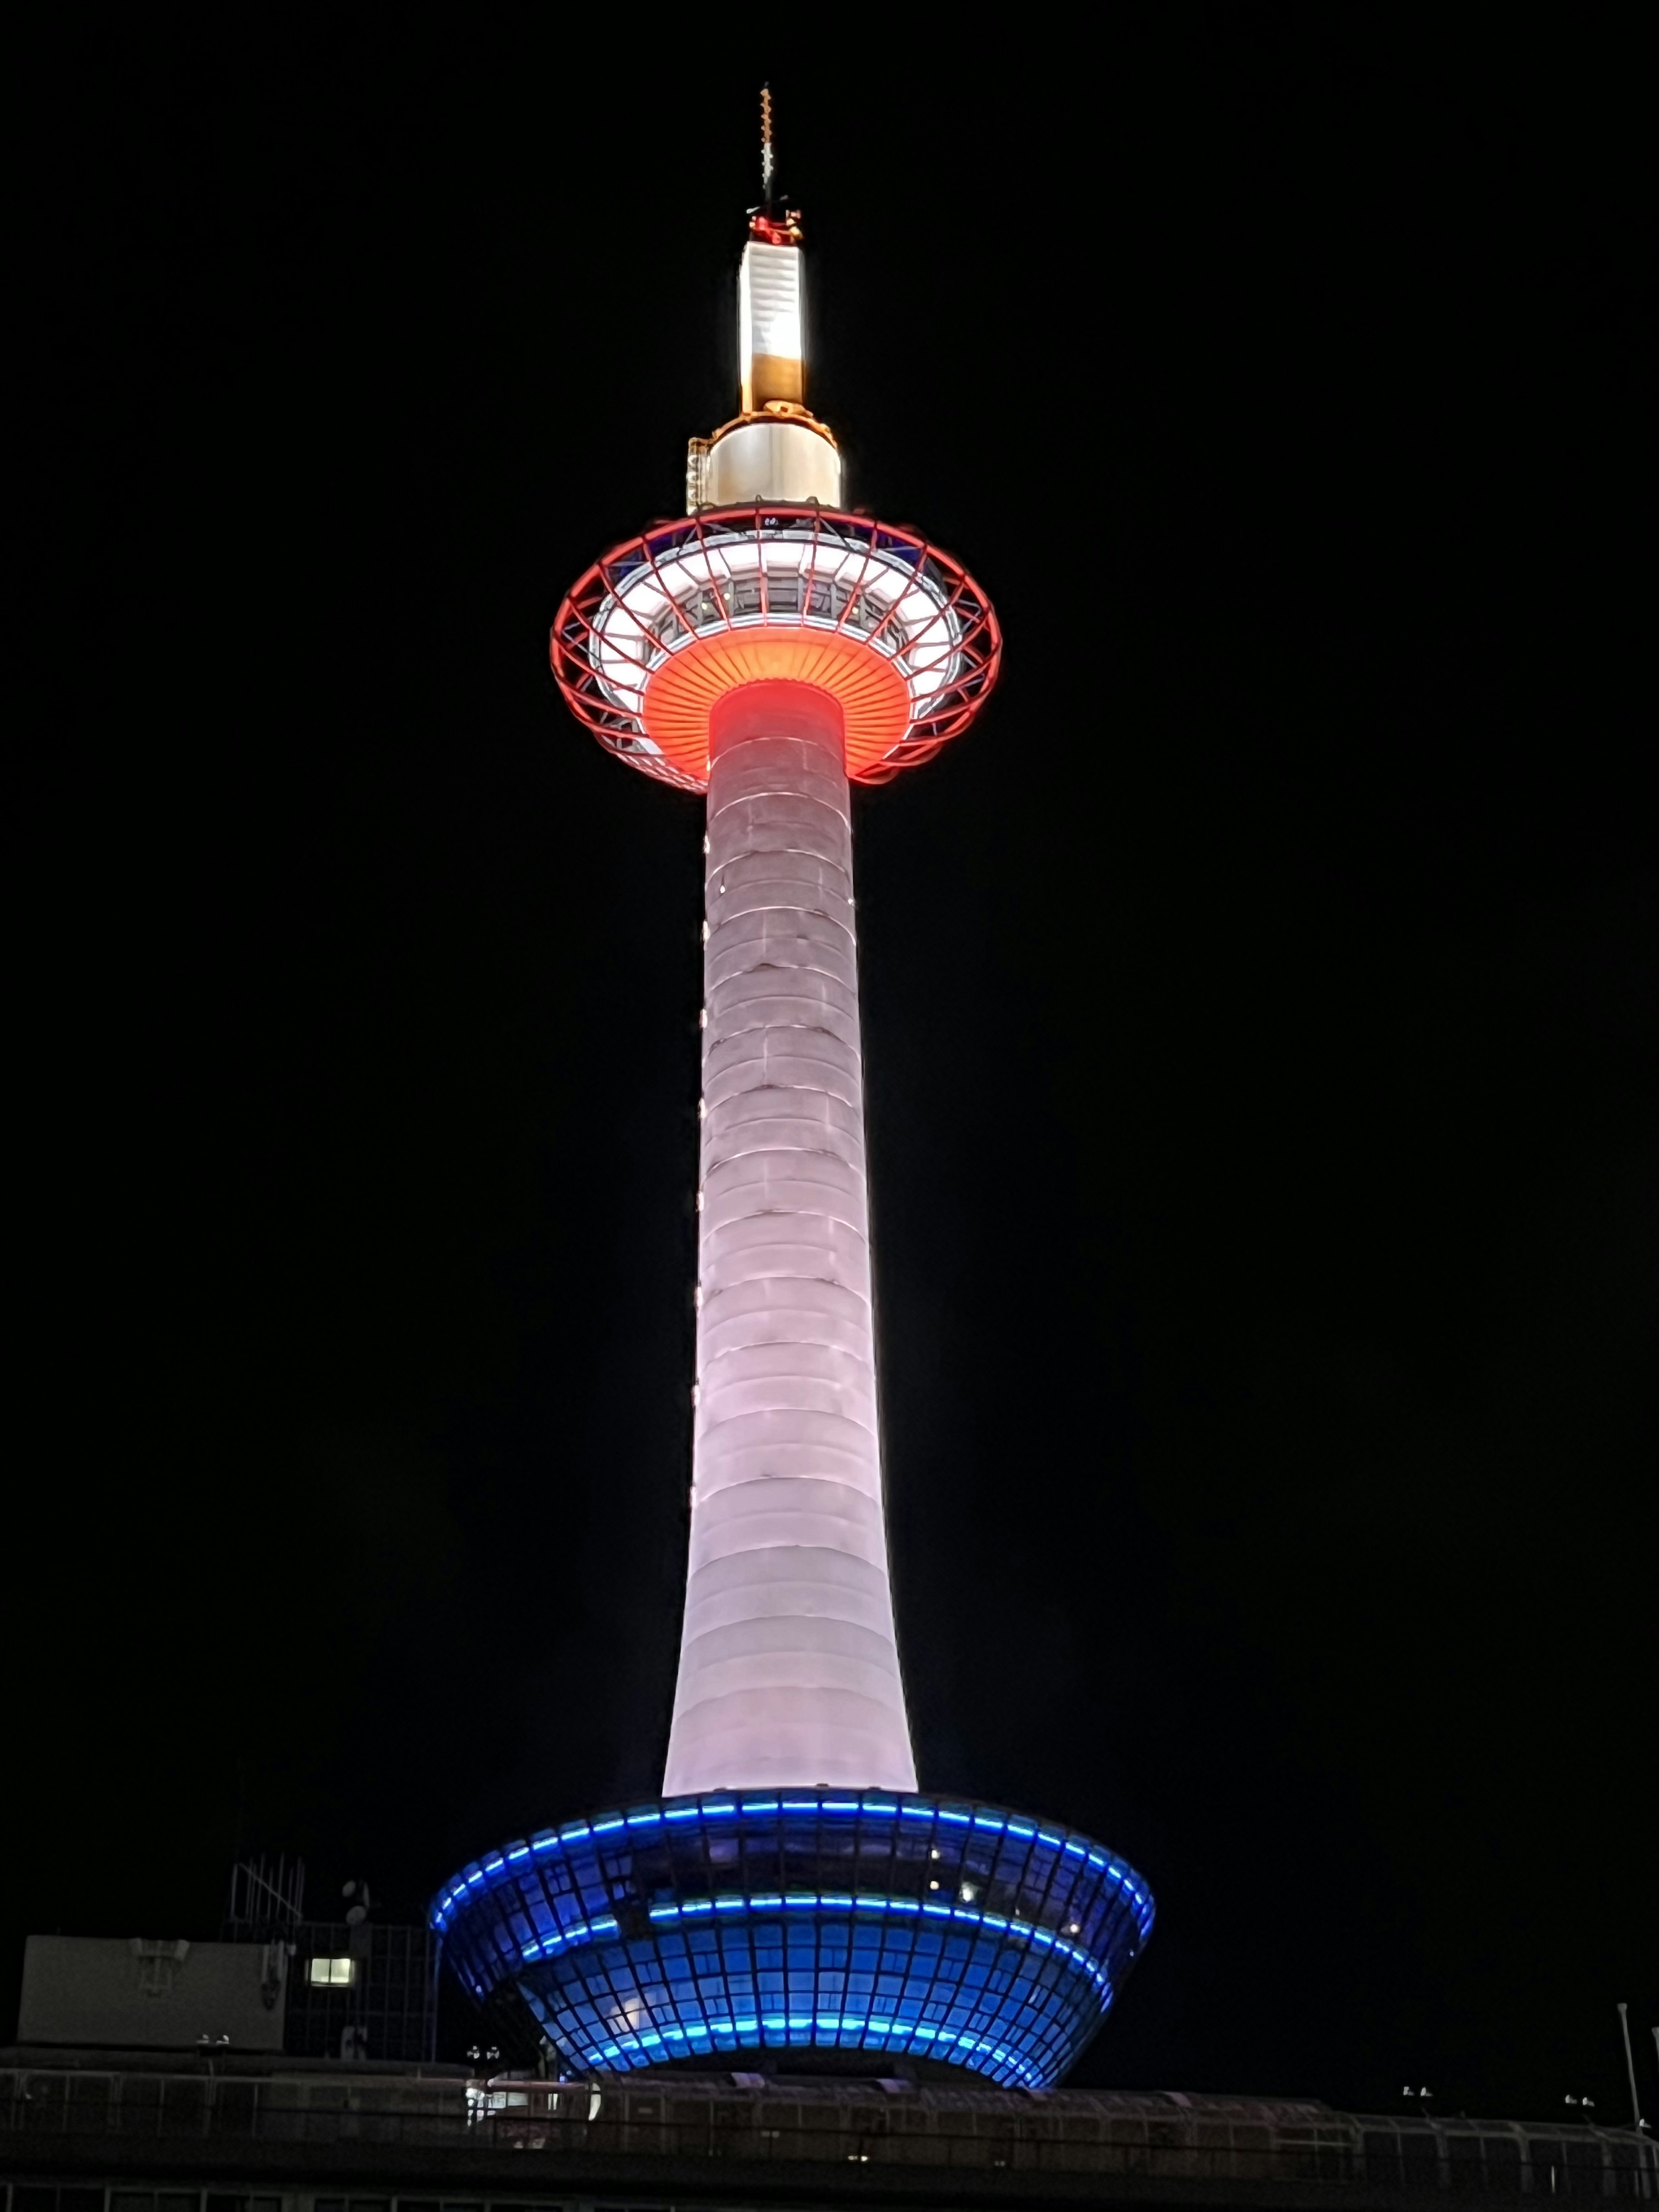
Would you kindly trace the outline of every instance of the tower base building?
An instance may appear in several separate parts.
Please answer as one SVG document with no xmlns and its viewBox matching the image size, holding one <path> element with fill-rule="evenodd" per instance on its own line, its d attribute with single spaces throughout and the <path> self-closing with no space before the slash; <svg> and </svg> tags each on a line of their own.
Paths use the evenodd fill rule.
<svg viewBox="0 0 1659 2212">
<path fill-rule="evenodd" d="M 520 1838 L 458 1875 L 436 1899 L 433 1915 L 451 1964 L 479 2001 L 510 1987 L 561 2057 L 580 2069 L 621 2069 L 756 2050 L 878 2053 L 949 2062 L 1003 2086 L 1042 2089 L 1059 2081 L 1100 2025 L 1151 1928 L 1152 1906 L 1144 1882 L 1121 1858 L 1078 1834 L 991 1807 L 921 1794 L 794 1790 L 672 1797 Z"/>
</svg>

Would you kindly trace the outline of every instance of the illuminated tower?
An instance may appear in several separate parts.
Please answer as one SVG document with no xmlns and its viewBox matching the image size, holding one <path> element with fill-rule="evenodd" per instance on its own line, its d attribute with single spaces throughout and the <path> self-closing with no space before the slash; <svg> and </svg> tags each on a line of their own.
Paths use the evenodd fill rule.
<svg viewBox="0 0 1659 2212">
<path fill-rule="evenodd" d="M 1152 1924 L 1150 1893 L 1123 1861 L 1063 1827 L 917 1791 L 890 1588 L 876 1380 L 849 790 L 924 762 L 970 721 L 995 680 L 1001 642 L 989 601 L 957 563 L 911 532 L 846 513 L 836 441 L 807 407 L 799 216 L 773 193 L 769 105 L 763 98 L 763 207 L 753 216 L 739 272 L 740 412 L 688 454 L 688 515 L 612 550 L 574 586 L 554 620 L 551 664 L 569 708 L 611 752 L 647 774 L 707 797 L 697 1334 L 690 1567 L 678 1689 L 662 1801 L 531 1837 L 464 1870 L 433 1906 L 453 1964 L 478 1994 L 510 1983 L 567 2061 L 617 2068 L 756 2047 L 896 2050 L 1031 2087 L 1054 2081 L 1097 2026 Z"/>
</svg>

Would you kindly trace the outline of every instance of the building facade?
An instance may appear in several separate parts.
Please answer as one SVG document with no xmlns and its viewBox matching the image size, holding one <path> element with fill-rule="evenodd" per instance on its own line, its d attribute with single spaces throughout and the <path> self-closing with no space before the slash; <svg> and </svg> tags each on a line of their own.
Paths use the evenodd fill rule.
<svg viewBox="0 0 1659 2212">
<path fill-rule="evenodd" d="M 1346 2115 L 1313 2100 L 1122 2093 L 1027 2093 L 918 2083 L 900 2075 L 848 2082 L 748 2075 L 554 2082 L 521 2077 L 476 2078 L 456 2068 L 348 2067 L 251 2058 L 204 2064 L 15 2050 L 0 2054 L 0 2212 L 449 2212 L 721 2208 L 831 2206 L 1229 2205 L 1388 2208 L 1433 2203 L 1659 2202 L 1659 2152 L 1638 2130 Z"/>
</svg>

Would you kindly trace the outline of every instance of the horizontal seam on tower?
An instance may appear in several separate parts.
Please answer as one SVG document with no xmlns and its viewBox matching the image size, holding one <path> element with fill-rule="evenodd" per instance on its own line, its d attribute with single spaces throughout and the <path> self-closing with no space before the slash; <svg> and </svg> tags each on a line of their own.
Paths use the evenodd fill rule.
<svg viewBox="0 0 1659 2212">
<path fill-rule="evenodd" d="M 828 1158 L 845 1165 L 867 1183 L 867 1174 L 862 1165 L 833 1152 L 819 1149 L 778 1146 L 761 1148 L 706 1159 L 703 1170 L 705 1194 L 708 1177 L 740 1162 L 770 1159 L 775 1157 L 780 1159 Z"/>
<path fill-rule="evenodd" d="M 806 1282 L 821 1283 L 844 1291 L 860 1304 L 867 1305 L 870 1302 L 864 1293 L 836 1277 L 786 1273 L 762 1277 L 750 1277 L 737 1282 L 706 1289 L 702 1313 L 707 1316 L 713 1301 L 752 1286 L 757 1280 L 764 1280 L 769 1283 Z"/>
<path fill-rule="evenodd" d="M 780 1146 L 776 1154 L 765 1150 L 759 1152 L 736 1152 L 726 1159 L 710 1161 L 703 1173 L 703 1206 L 720 1193 L 708 1191 L 708 1176 L 719 1174 L 722 1168 L 732 1168 L 747 1159 L 832 1159 L 863 1182 L 868 1182 L 862 1168 L 856 1168 L 851 1161 L 842 1161 L 840 1152 L 802 1152 L 799 1151 L 787 1151 Z"/>
<path fill-rule="evenodd" d="M 839 1224 L 867 1243 L 869 1232 L 867 1228 L 826 1209 L 795 1205 L 757 1207 L 742 1214 L 735 1214 L 718 1223 L 711 1223 L 705 1213 L 703 1239 L 706 1244 L 716 1231 L 728 1229 L 744 1221 L 765 1218 L 821 1220 Z"/>
<path fill-rule="evenodd" d="M 706 912 L 710 915 L 738 915 L 753 909 L 740 903 L 747 891 L 781 885 L 793 890 L 799 885 L 799 896 L 785 903 L 799 904 L 806 898 L 833 897 L 850 908 L 856 903 L 851 888 L 845 890 L 823 881 L 823 870 L 815 871 L 810 878 L 804 871 L 795 875 L 781 869 L 763 872 L 755 872 L 741 881 L 726 881 L 723 886 L 710 883 L 706 898 Z M 817 910 L 810 905 L 803 910 Z"/>
<path fill-rule="evenodd" d="M 825 1070 L 824 1080 L 796 1082 L 779 1081 L 776 1069 L 767 1069 L 760 1060 L 743 1060 L 720 1073 L 726 1078 L 753 1073 L 759 1079 L 717 1088 L 709 1085 L 704 1089 L 705 1121 L 739 1101 L 765 1091 L 830 1101 L 856 1111 L 858 1099 L 847 1097 L 842 1091 L 831 1087 L 830 1079 L 840 1073 L 827 1062 L 820 1063 Z"/>
<path fill-rule="evenodd" d="M 746 920 L 757 915 L 783 914 L 807 919 L 823 919 L 828 926 L 841 928 L 850 939 L 855 935 L 851 926 L 822 908 L 779 902 L 722 909 L 719 919 L 711 929 L 709 943 L 711 948 L 723 932 L 728 930 L 740 919 Z"/>
<path fill-rule="evenodd" d="M 853 827 L 849 815 L 828 800 L 809 794 L 769 792 L 735 800 L 728 799 L 709 811 L 706 822 L 709 842 L 708 874 L 723 863 L 720 857 L 727 835 L 732 836 L 732 850 L 738 854 L 770 850 L 821 858 L 852 871 Z M 747 842 L 757 826 L 763 830 L 767 823 L 727 824 L 723 817 L 735 806 L 754 806 L 771 799 L 787 799 L 820 809 L 826 820 L 818 825 L 781 823 L 780 827 L 805 827 L 822 835 L 818 848 L 757 847 Z"/>
<path fill-rule="evenodd" d="M 902 1688 L 896 1667 L 890 1670 L 883 1668 L 878 1660 L 864 1659 L 852 1662 L 871 1668 L 877 1673 L 889 1675 L 893 1687 L 902 1698 Z M 902 1703 L 890 1706 L 885 1698 L 871 1696 L 869 1692 L 845 1690 L 844 1685 L 834 1685 L 850 1695 L 865 1695 L 871 1702 L 890 1711 L 903 1711 Z M 704 1662 L 705 1668 L 736 1662 L 766 1656 L 759 1653 L 733 1654 L 725 1660 L 711 1659 Z M 712 1702 L 716 1698 L 753 1693 L 748 1689 L 737 1692 L 728 1691 L 707 1693 L 696 1700 L 698 1704 Z M 848 1656 L 819 1652 L 809 1655 L 818 1657 L 834 1657 Z M 806 1688 L 805 1685 L 779 1685 L 778 1687 Z M 755 1685 L 752 1690 L 763 1692 L 767 1686 Z M 896 1660 L 896 1646 L 893 1652 Z M 685 1650 L 682 1643 L 682 1654 Z"/>
<path fill-rule="evenodd" d="M 843 1685 L 823 1686 L 800 1684 L 775 1686 L 780 1689 L 797 1690 L 807 1694 L 821 1694 L 823 1686 L 832 1686 L 836 1692 L 870 1705 L 878 1712 L 895 1714 L 904 1726 L 908 1740 L 908 1718 L 902 1704 L 893 1705 L 863 1690 L 851 1689 Z M 684 1707 L 676 1704 L 672 1726 L 677 1732 L 684 1720 L 705 1709 L 713 1708 L 732 1698 L 747 1698 L 763 1693 L 763 1686 L 755 1685 L 702 1695 Z M 817 1728 L 862 1735 L 863 1731 L 855 1722 L 838 1723 L 830 1720 L 816 1723 Z"/>
<path fill-rule="evenodd" d="M 719 981 L 714 987 L 718 991 L 747 977 L 766 972 L 791 976 L 812 975 L 820 975 L 849 990 L 854 988 L 842 976 L 812 962 L 795 962 L 786 964 L 763 958 Z"/>
<path fill-rule="evenodd" d="M 714 1418 L 700 1418 L 694 1434 L 694 1451 L 702 1444 L 714 1444 L 720 1441 L 720 1432 L 738 1421 L 776 1414 L 804 1415 L 843 1422 L 870 1438 L 872 1443 L 879 1443 L 876 1428 L 848 1413 L 787 1404 L 751 1407 Z M 813 1439 L 810 1443 L 803 1439 L 794 1449 L 816 1450 L 824 1448 L 823 1439 Z M 767 1377 L 767 1381 L 778 1381 L 777 1377 Z"/>
<path fill-rule="evenodd" d="M 896 1657 L 896 1630 L 872 1627 L 854 1611 L 818 1612 L 799 1611 L 798 1599 L 791 1613 L 746 1611 L 711 1626 L 694 1629 L 682 1637 L 682 1652 L 707 1637 L 751 1622 L 797 1617 L 851 1626 L 890 1645 Z M 759 1583 L 741 1584 L 731 1591 L 714 1594 L 706 1601 L 711 1610 L 723 1601 L 739 1601 L 744 1595 L 759 1595 L 777 1586 Z M 820 1583 L 811 1583 L 807 1588 L 824 1592 L 825 1597 L 844 1596 L 854 1605 L 867 1604 L 869 1593 Z"/>
<path fill-rule="evenodd" d="M 896 1650 L 896 1631 L 878 1629 L 843 1613 L 763 1613 L 740 1614 L 737 1620 L 717 1626 L 699 1630 L 682 1640 L 684 1645 L 749 1621 L 787 1620 L 796 1617 L 818 1620 L 829 1620 L 858 1628 L 864 1633 Z M 767 1586 L 763 1583 L 742 1586 L 752 1589 L 763 1589 Z M 830 1591 L 834 1586 L 820 1584 L 816 1586 Z M 728 1595 L 735 1599 L 740 1594 L 735 1590 Z"/>
<path fill-rule="evenodd" d="M 890 1588 L 890 1579 L 884 1559 L 878 1563 L 866 1559 L 862 1553 L 850 1553 L 834 1546 L 821 1544 L 800 1544 L 791 1546 L 772 1546 L 750 1547 L 756 1552 L 764 1551 L 773 1554 L 781 1551 L 793 1551 L 823 1556 L 825 1560 L 852 1561 L 861 1571 L 877 1577 L 884 1588 Z M 705 1575 L 728 1565 L 731 1560 L 746 1556 L 742 1551 L 726 1554 L 691 1570 L 688 1583 L 701 1575 Z M 821 1574 L 828 1570 L 817 1570 Z"/>
<path fill-rule="evenodd" d="M 744 866 L 782 866 L 795 859 L 804 860 L 812 870 L 830 870 L 853 882 L 853 872 L 849 861 L 831 852 L 812 848 L 746 844 L 717 855 L 712 850 L 705 876 L 706 886 L 714 884 L 734 870 Z"/>
<path fill-rule="evenodd" d="M 726 1361 L 761 1350 L 787 1350 L 802 1352 L 827 1352 L 853 1364 L 858 1373 L 842 1387 L 863 1387 L 867 1383 L 873 1389 L 874 1367 L 872 1352 L 861 1353 L 815 1340 L 789 1338 L 781 1344 L 765 1345 L 746 1344 L 709 1352 L 699 1368 L 700 1381 L 705 1395 L 730 1384 L 714 1378 L 714 1371 Z M 765 1373 L 749 1378 L 759 1384 L 779 1379 Z M 782 1379 L 823 1379 L 800 1377 Z"/>
<path fill-rule="evenodd" d="M 790 1035 L 799 1040 L 812 1036 L 829 1038 L 846 1055 L 860 1063 L 858 1072 L 861 1079 L 861 1054 L 829 1031 L 799 1026 L 792 1032 L 769 1027 L 740 1033 L 731 1038 L 715 1039 L 716 1045 L 726 1044 L 733 1048 L 727 1066 L 712 1070 L 714 1079 L 756 1066 L 764 1067 L 769 1055 L 764 1048 L 739 1043 L 739 1038 L 764 1038 Z M 805 1060 L 839 1074 L 849 1073 L 840 1062 L 838 1055 L 822 1054 L 798 1042 L 792 1046 L 781 1046 L 778 1056 L 793 1061 Z M 817 1085 L 774 1085 L 769 1087 L 823 1087 Z M 706 1080 L 704 1096 L 708 1097 Z"/>
<path fill-rule="evenodd" d="M 789 799 L 797 803 L 822 806 L 838 820 L 846 823 L 850 832 L 850 807 L 844 811 L 831 798 L 821 796 L 812 790 L 802 790 L 798 787 L 777 787 L 720 796 L 708 810 L 711 822 L 733 806 L 753 804 L 761 799 L 775 798 Z"/>
<path fill-rule="evenodd" d="M 827 1022 L 782 1021 L 769 1016 L 762 1006 L 726 1011 L 718 1027 L 712 1024 L 707 1028 L 704 1056 L 705 1066 L 719 1046 L 735 1046 L 750 1039 L 772 1034 L 819 1035 L 828 1036 L 842 1049 L 861 1058 L 861 1042 L 857 1016 L 848 1012 L 839 1017 L 844 1029 L 852 1030 L 850 1036 Z M 785 994 L 769 1001 L 773 1006 L 790 1001 Z M 753 1018 L 738 1024 L 736 1017 L 745 1012 Z"/>
<path fill-rule="evenodd" d="M 855 1159 L 849 1159 L 840 1152 L 832 1152 L 827 1144 L 754 1144 L 744 1152 L 728 1152 L 725 1158 L 714 1161 L 716 1168 L 730 1168 L 735 1159 L 771 1159 L 775 1152 L 787 1159 L 834 1159 L 844 1168 L 852 1168 L 854 1176 L 865 1172 Z"/>
<path fill-rule="evenodd" d="M 838 1490 L 844 1490 L 879 1508 L 880 1500 L 871 1498 L 866 1492 L 840 1477 L 830 1474 L 787 1475 L 764 1474 L 744 1477 L 736 1481 L 723 1483 L 711 1495 L 725 1493 L 763 1484 L 780 1481 L 821 1483 Z"/>
<path fill-rule="evenodd" d="M 712 1364 L 745 1352 L 795 1351 L 804 1353 L 822 1352 L 854 1360 L 873 1374 L 873 1346 L 861 1337 L 858 1347 L 848 1346 L 834 1339 L 793 1334 L 780 1338 L 766 1338 L 708 1349 L 708 1364 Z M 781 1310 L 786 1314 L 822 1322 L 825 1317 L 809 1308 Z M 759 1310 L 769 1316 L 780 1310 L 769 1306 Z"/>
<path fill-rule="evenodd" d="M 698 1643 L 761 1622 L 773 1621 L 790 1616 L 764 1613 L 748 1615 L 699 1632 L 682 1640 L 681 1665 L 696 1674 L 728 1664 L 772 1656 L 783 1657 L 795 1653 L 896 1674 L 896 1648 L 895 1641 L 846 1616 L 835 1614 L 803 1614 L 801 1619 L 823 1621 L 836 1627 L 854 1627 L 886 1647 L 886 1654 L 836 1651 L 827 1644 L 772 1644 L 750 1650 L 696 1652 Z"/>
<path fill-rule="evenodd" d="M 851 876 L 850 866 L 830 854 L 811 848 L 746 845 L 719 860 L 710 854 L 710 866 L 706 873 L 706 881 L 712 881 L 718 872 L 738 865 L 745 860 L 766 857 L 799 857 L 836 868 Z"/>
<path fill-rule="evenodd" d="M 861 1103 L 823 1085 L 789 1084 L 770 1081 L 743 1085 L 711 1098 L 704 1092 L 705 1127 L 720 1110 L 734 1106 L 739 1100 L 753 1098 L 769 1091 L 776 1094 L 780 1098 L 828 1100 L 856 1114 Z M 775 1117 L 786 1119 L 812 1119 L 797 1115 Z"/>
<path fill-rule="evenodd" d="M 826 970 L 799 965 L 781 966 L 775 963 L 762 963 L 718 982 L 711 997 L 720 994 L 730 994 L 731 1003 L 718 1009 L 723 1017 L 771 1004 L 806 997 L 822 1004 L 814 987 L 803 981 L 808 977 L 833 982 L 837 989 L 847 991 L 855 1003 L 848 1009 L 829 1002 L 826 1008 L 845 1020 L 858 1020 L 859 1013 L 854 988 Z M 772 990 L 754 988 L 754 980 L 763 975 L 779 979 L 779 988 Z M 739 993 L 733 991 L 733 985 L 748 986 Z"/>
<path fill-rule="evenodd" d="M 715 1193 L 716 1203 L 705 1202 L 701 1231 L 704 1239 L 741 1221 L 772 1215 L 800 1213 L 838 1219 L 844 1218 L 833 1209 L 805 1204 L 805 1197 L 830 1191 L 838 1198 L 844 1195 L 856 1199 L 857 1194 L 836 1191 L 832 1182 L 809 1180 L 805 1170 L 798 1168 L 788 1171 L 799 1180 L 792 1196 L 768 1184 L 743 1184 L 728 1197 L 745 1200 L 744 1212 L 726 1212 Z M 860 1228 L 860 1233 L 868 1236 L 868 1227 L 849 1221 L 848 1225 Z"/>
<path fill-rule="evenodd" d="M 764 1337 L 718 1346 L 711 1344 L 699 1371 L 726 1359 L 748 1352 L 789 1349 L 806 1352 L 823 1352 L 855 1362 L 860 1367 L 874 1375 L 873 1346 L 860 1334 L 860 1347 L 817 1337 L 791 1334 L 784 1337 Z M 759 1310 L 763 1313 L 823 1319 L 811 1308 L 786 1308 L 781 1310 L 769 1305 Z M 735 1322 L 725 1322 L 722 1328 L 736 1326 Z"/>
<path fill-rule="evenodd" d="M 725 1091 L 712 1100 L 705 1091 L 705 1104 L 711 1114 L 717 1105 L 726 1105 L 737 1098 L 750 1096 L 758 1091 L 769 1090 L 804 1096 L 832 1097 L 850 1107 L 855 1107 L 860 1103 L 823 1084 L 792 1084 L 775 1082 L 742 1085 L 735 1090 Z"/>
<path fill-rule="evenodd" d="M 787 1032 L 828 1036 L 839 1043 L 846 1044 L 848 1041 L 826 1024 L 794 1022 L 758 1021 L 745 1028 L 732 1030 L 708 1030 L 708 1044 L 704 1053 L 721 1042 L 739 1037 Z M 849 1046 L 848 1049 L 857 1049 L 856 1046 Z"/>
<path fill-rule="evenodd" d="M 873 1349 L 856 1350 L 832 1340 L 812 1337 L 792 1335 L 782 1339 L 731 1346 L 720 1349 L 712 1348 L 700 1371 L 706 1376 L 709 1369 L 725 1360 L 759 1351 L 797 1352 L 801 1354 L 823 1352 L 856 1362 L 863 1370 L 873 1376 Z M 757 1382 L 769 1379 L 764 1376 L 756 1376 Z"/>
</svg>

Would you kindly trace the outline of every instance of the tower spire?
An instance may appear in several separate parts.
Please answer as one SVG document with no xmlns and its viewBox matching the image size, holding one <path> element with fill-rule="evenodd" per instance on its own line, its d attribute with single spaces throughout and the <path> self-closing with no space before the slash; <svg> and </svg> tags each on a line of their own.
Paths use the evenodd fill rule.
<svg viewBox="0 0 1659 2212">
<path fill-rule="evenodd" d="M 760 91 L 762 202 L 763 208 L 770 213 L 775 193 L 775 173 L 772 97 L 769 83 L 763 83 Z"/>
</svg>

